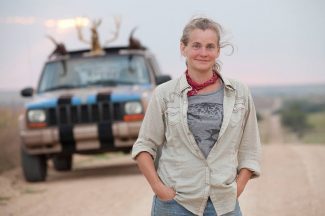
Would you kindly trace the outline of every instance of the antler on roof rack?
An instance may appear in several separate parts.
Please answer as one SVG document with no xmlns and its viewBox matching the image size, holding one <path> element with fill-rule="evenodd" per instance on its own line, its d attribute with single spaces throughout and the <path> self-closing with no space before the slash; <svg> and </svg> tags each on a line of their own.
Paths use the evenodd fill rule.
<svg viewBox="0 0 325 216">
<path fill-rule="evenodd" d="M 56 46 L 55 48 L 49 56 L 48 58 L 50 59 L 54 56 L 58 57 L 60 56 L 64 56 L 68 54 L 68 53 L 64 44 L 62 43 L 57 42 L 52 36 L 48 35 L 45 36 L 50 39 L 55 45 Z"/>
<path fill-rule="evenodd" d="M 101 46 L 99 38 L 99 35 L 97 30 L 103 20 L 99 19 L 97 20 L 92 20 L 90 29 L 91 31 L 91 41 L 86 40 L 83 36 L 82 31 L 82 24 L 80 23 L 76 20 L 76 27 L 78 35 L 79 40 L 83 42 L 91 45 L 91 52 L 87 54 L 92 55 L 101 55 L 105 53 Z M 116 40 L 119 34 L 120 27 L 121 21 L 120 17 L 114 17 L 114 21 L 116 29 L 113 33 L 113 37 L 109 39 L 104 43 L 105 45 L 112 42 Z"/>
<path fill-rule="evenodd" d="M 116 40 L 119 34 L 121 22 L 121 18 L 119 16 L 115 16 L 114 18 L 115 28 L 116 28 L 115 31 L 111 31 L 111 32 L 113 35 L 113 37 L 105 41 L 107 42 L 103 43 L 106 45 Z"/>
</svg>

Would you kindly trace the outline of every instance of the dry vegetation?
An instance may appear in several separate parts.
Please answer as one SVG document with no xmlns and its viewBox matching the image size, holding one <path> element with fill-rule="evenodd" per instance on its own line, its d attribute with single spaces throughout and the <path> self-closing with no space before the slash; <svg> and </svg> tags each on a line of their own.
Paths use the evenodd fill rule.
<svg viewBox="0 0 325 216">
<path fill-rule="evenodd" d="M 0 172 L 16 167 L 19 163 L 19 150 L 20 140 L 18 130 L 18 119 L 19 113 L 23 110 L 18 106 L 0 106 L 0 148 Z"/>
<path fill-rule="evenodd" d="M 255 97 L 254 100 L 257 110 L 261 118 L 259 125 L 262 143 L 266 144 L 271 143 L 289 143 L 312 144 L 310 143 L 319 144 L 325 144 L 325 112 L 322 104 L 325 104 L 325 100 L 324 96 L 310 97 L 300 97 L 290 98 L 275 96 L 277 97 Z M 297 113 L 300 115 L 294 115 L 298 110 L 286 108 L 288 101 L 298 102 L 298 104 L 302 105 L 302 109 Z M 291 117 L 291 125 L 283 125 L 283 121 L 282 117 Z M 287 116 L 284 115 L 281 111 L 286 109 Z M 297 133 L 302 129 L 304 133 Z"/>
</svg>

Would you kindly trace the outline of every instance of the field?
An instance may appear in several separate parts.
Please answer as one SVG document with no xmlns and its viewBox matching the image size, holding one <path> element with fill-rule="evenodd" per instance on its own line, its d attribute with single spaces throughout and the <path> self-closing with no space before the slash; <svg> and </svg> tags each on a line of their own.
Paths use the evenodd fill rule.
<svg viewBox="0 0 325 216">
<path fill-rule="evenodd" d="M 310 126 L 310 128 L 303 138 L 303 142 L 306 143 L 325 143 L 325 112 L 320 112 L 316 113 L 308 114 L 307 119 L 307 121 Z"/>
<path fill-rule="evenodd" d="M 1 106 L 0 109 L 0 149 L 1 147 L 0 154 L 0 172 L 16 167 L 19 163 L 19 145 L 18 122 L 18 116 L 21 111 L 21 107 L 12 106 L 14 107 Z"/>
</svg>

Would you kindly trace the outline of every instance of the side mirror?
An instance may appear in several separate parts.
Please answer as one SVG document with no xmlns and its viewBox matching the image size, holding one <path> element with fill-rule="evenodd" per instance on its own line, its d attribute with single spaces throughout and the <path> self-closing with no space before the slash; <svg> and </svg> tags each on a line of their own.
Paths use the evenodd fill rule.
<svg viewBox="0 0 325 216">
<path fill-rule="evenodd" d="M 34 89 L 30 87 L 29 87 L 22 89 L 20 93 L 22 97 L 31 97 L 33 95 Z"/>
<path fill-rule="evenodd" d="M 156 84 L 159 85 L 170 80 L 171 80 L 171 76 L 169 75 L 160 75 L 156 76 Z"/>
</svg>

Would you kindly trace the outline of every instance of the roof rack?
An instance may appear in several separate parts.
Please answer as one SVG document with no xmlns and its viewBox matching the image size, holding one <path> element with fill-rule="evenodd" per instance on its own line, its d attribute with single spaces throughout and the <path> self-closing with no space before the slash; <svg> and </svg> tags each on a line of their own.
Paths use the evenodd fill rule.
<svg viewBox="0 0 325 216">
<path fill-rule="evenodd" d="M 118 53 L 122 50 L 129 50 L 131 49 L 127 46 L 117 46 L 119 47 L 115 47 L 103 48 L 103 51 L 104 50 L 106 54 L 111 54 Z M 76 57 L 84 55 L 84 54 L 89 52 L 92 50 L 88 49 L 80 49 L 82 50 L 78 50 L 68 51 L 68 55 L 71 57 Z"/>
</svg>

